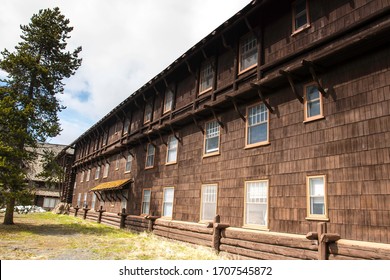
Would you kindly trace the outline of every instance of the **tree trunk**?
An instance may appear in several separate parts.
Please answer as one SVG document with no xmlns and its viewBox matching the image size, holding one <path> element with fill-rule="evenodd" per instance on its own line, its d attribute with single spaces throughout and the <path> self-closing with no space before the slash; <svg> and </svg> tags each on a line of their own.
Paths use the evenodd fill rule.
<svg viewBox="0 0 390 280">
<path fill-rule="evenodd" d="M 15 197 L 11 196 L 7 202 L 6 209 L 6 211 L 4 219 L 3 224 L 8 225 L 12 225 L 14 224 L 13 219 L 14 211 L 15 201 Z"/>
</svg>

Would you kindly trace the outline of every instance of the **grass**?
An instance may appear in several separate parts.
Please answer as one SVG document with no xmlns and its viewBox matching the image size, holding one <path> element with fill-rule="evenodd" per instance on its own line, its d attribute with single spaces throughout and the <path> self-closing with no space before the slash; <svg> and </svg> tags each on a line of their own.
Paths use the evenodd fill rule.
<svg viewBox="0 0 390 280">
<path fill-rule="evenodd" d="M 147 233 L 135 233 L 65 215 L 58 215 L 49 212 L 45 213 L 37 213 L 24 215 L 15 213 L 14 219 L 15 225 L 2 225 L 4 215 L 0 216 L 0 259 L 5 260 L 216 260 L 221 258 L 208 248 L 166 239 Z"/>
</svg>

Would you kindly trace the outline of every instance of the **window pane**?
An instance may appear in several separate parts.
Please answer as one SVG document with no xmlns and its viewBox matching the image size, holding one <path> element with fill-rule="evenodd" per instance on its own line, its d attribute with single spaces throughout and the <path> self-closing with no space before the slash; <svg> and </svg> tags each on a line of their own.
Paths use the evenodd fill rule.
<svg viewBox="0 0 390 280">
<path fill-rule="evenodd" d="M 254 126 L 249 128 L 248 135 L 248 144 L 252 144 L 262 142 L 267 141 L 267 124 L 265 123 L 266 124 L 262 124 Z"/>
<path fill-rule="evenodd" d="M 256 64 L 257 64 L 257 41 L 256 37 L 252 35 L 242 40 L 240 46 L 240 71 L 242 71 Z"/>
<path fill-rule="evenodd" d="M 324 200 L 325 194 L 324 179 L 323 177 L 319 177 L 317 178 L 309 178 L 310 203 L 310 214 L 319 215 L 325 215 L 325 205 Z"/>
<path fill-rule="evenodd" d="M 214 76 L 214 71 L 210 62 L 205 62 L 202 66 L 200 74 L 200 85 L 199 92 L 202 92 L 212 87 L 212 84 Z"/>
<path fill-rule="evenodd" d="M 213 219 L 216 215 L 216 211 L 217 191 L 217 186 L 215 185 L 207 185 L 202 187 L 202 213 L 201 220 L 213 220 Z"/>
<path fill-rule="evenodd" d="M 321 178 L 311 178 L 309 179 L 310 189 L 310 196 L 324 196 L 324 180 L 321 176 Z"/>
<path fill-rule="evenodd" d="M 164 113 L 165 112 L 172 110 L 173 104 L 173 92 L 168 89 L 167 89 L 165 97 L 164 109 Z"/>
<path fill-rule="evenodd" d="M 311 214 L 320 215 L 325 215 L 325 208 L 324 201 L 324 197 L 313 197 L 310 199 L 311 203 Z"/>
<path fill-rule="evenodd" d="M 267 206 L 268 200 L 267 196 L 268 188 L 268 182 L 264 181 L 260 181 L 258 182 L 250 182 L 246 183 L 246 224 L 251 224 L 263 226 L 267 226 Z"/>
<path fill-rule="evenodd" d="M 125 168 L 125 172 L 130 172 L 131 170 L 132 163 L 132 159 L 133 159 L 131 155 L 129 155 L 128 154 Z"/>
<path fill-rule="evenodd" d="M 205 149 L 205 153 L 209 153 L 218 151 L 219 149 L 219 124 L 215 121 L 214 121 L 206 124 L 206 134 Z"/>
<path fill-rule="evenodd" d="M 167 163 L 174 162 L 176 162 L 177 158 L 177 147 L 178 141 L 175 137 L 171 136 L 168 139 L 168 148 Z"/>
<path fill-rule="evenodd" d="M 163 212 L 163 216 L 172 216 L 173 207 L 174 189 L 172 188 L 167 188 L 165 190 L 164 188 L 164 193 Z"/>
</svg>

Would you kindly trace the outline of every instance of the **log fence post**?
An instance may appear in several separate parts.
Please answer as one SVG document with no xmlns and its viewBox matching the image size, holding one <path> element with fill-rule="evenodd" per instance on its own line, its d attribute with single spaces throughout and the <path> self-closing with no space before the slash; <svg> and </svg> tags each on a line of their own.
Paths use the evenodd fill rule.
<svg viewBox="0 0 390 280">
<path fill-rule="evenodd" d="M 77 217 L 78 211 L 80 209 L 78 205 L 75 205 L 77 206 L 73 208 L 75 209 L 74 217 Z"/>
<path fill-rule="evenodd" d="M 103 212 L 107 211 L 105 210 L 103 210 L 103 206 L 100 206 L 100 209 L 97 211 L 99 212 L 98 216 L 97 223 L 101 223 L 102 216 Z"/>
<path fill-rule="evenodd" d="M 87 213 L 90 209 L 86 207 L 84 208 L 83 209 L 84 213 L 83 214 L 83 219 L 85 220 L 87 217 Z"/>
<path fill-rule="evenodd" d="M 125 223 L 126 219 L 129 214 L 126 213 L 126 209 L 124 208 L 123 207 L 121 213 L 118 213 L 118 216 L 121 216 L 120 224 L 120 228 L 122 229 L 125 228 Z"/>
<path fill-rule="evenodd" d="M 317 224 L 317 232 L 309 232 L 306 236 L 307 239 L 312 240 L 316 240 L 318 243 L 318 260 L 328 260 L 329 243 L 333 243 L 340 239 L 340 235 L 336 233 L 327 233 L 327 223 L 323 222 L 321 222 Z"/>
<path fill-rule="evenodd" d="M 213 228 L 212 239 L 212 248 L 214 249 L 216 253 L 219 253 L 220 251 L 221 231 L 230 226 L 228 224 L 224 224 L 220 223 L 220 215 L 216 215 L 214 218 L 212 223 L 209 223 L 208 227 L 212 227 Z"/>
<path fill-rule="evenodd" d="M 160 216 L 149 216 L 149 215 L 144 218 L 147 220 L 148 220 L 148 226 L 147 230 L 148 232 L 152 232 L 153 231 L 153 227 L 155 222 L 159 217 L 160 219 Z"/>
</svg>

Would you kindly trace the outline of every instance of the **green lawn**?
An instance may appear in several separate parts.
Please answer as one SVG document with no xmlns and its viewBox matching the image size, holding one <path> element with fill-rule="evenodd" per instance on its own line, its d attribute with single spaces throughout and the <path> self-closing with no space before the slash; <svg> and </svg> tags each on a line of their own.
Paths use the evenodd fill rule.
<svg viewBox="0 0 390 280">
<path fill-rule="evenodd" d="M 4 214 L 0 214 L 0 259 L 5 260 L 109 260 L 216 260 L 221 258 L 212 251 L 212 249 L 169 240 L 147 233 L 136 233 L 107 226 L 65 215 L 58 215 L 48 212 L 49 213 L 15 214 L 14 220 L 15 225 L 10 226 L 2 225 Z"/>
</svg>

